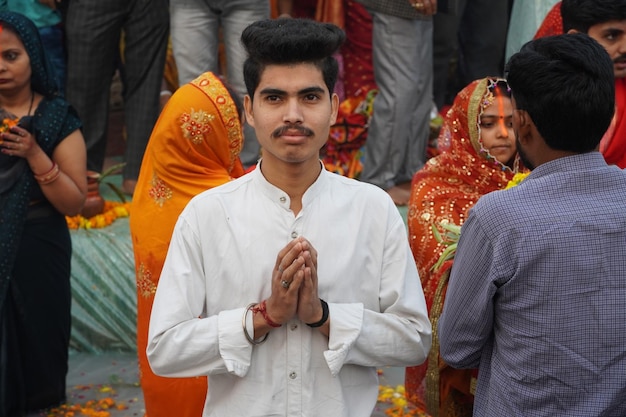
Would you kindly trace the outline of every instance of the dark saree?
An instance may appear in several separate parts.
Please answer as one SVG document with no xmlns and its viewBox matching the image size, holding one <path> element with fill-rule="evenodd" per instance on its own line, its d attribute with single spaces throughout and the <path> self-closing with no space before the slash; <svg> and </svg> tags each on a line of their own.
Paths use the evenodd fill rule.
<svg viewBox="0 0 626 417">
<path fill-rule="evenodd" d="M 0 292 L 0 416 L 20 416 L 29 412 L 56 405 L 65 400 L 65 381 L 67 369 L 71 314 L 70 276 L 71 242 L 65 218 L 47 202 L 25 160 L 21 158 L 0 154 Z M 31 119 L 29 129 L 35 136 L 42 150 L 50 157 L 60 141 L 81 126 L 75 112 L 57 93 L 50 66 L 45 56 L 37 30 L 32 22 L 20 14 L 0 11 L 0 25 L 16 32 L 22 41 L 31 61 L 31 89 L 44 96 Z"/>
</svg>

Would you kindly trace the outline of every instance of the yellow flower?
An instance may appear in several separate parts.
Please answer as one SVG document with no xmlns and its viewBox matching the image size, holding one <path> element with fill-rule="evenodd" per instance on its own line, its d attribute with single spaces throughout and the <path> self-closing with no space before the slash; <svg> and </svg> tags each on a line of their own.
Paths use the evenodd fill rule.
<svg viewBox="0 0 626 417">
<path fill-rule="evenodd" d="M 407 417 L 411 416 L 416 417 L 430 417 L 425 411 L 420 409 L 409 403 L 406 399 L 404 385 L 397 385 L 394 389 L 394 387 L 379 385 L 379 393 L 378 402 L 390 405 L 383 411 L 387 416 L 394 417 Z"/>
<path fill-rule="evenodd" d="M 520 184 L 530 173 L 531 172 L 526 172 L 524 173 L 516 173 L 512 179 L 513 180 L 510 180 L 505 188 L 506 189 L 512 188 Z"/>
</svg>

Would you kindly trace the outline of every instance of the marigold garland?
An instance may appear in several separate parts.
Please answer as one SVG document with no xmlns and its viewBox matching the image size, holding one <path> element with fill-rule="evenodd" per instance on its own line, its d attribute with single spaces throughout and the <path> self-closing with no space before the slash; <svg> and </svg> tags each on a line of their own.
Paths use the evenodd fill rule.
<svg viewBox="0 0 626 417">
<path fill-rule="evenodd" d="M 530 173 L 531 172 L 526 172 L 522 173 L 516 173 L 513 178 L 509 181 L 505 189 L 509 189 L 514 187 L 520 184 Z"/>
<path fill-rule="evenodd" d="M 19 119 L 15 118 L 3 118 L 0 124 L 0 133 L 8 131 L 13 127 L 17 125 L 19 121 Z M 2 139 L 0 139 L 0 144 L 2 141 Z"/>
<path fill-rule="evenodd" d="M 19 120 L 20 119 L 9 118 L 5 118 L 1 120 L 0 125 L 0 133 L 6 132 L 10 130 L 10 129 L 18 124 Z M 3 140 L 1 136 L 0 138 L 0 144 L 4 143 L 3 142 Z"/>
<path fill-rule="evenodd" d="M 85 229 L 103 228 L 110 225 L 118 218 L 128 217 L 130 213 L 130 202 L 115 202 L 106 200 L 104 206 L 103 213 L 97 215 L 90 218 L 86 218 L 80 215 L 72 216 L 73 217 L 66 216 L 66 220 L 69 228 L 74 229 L 84 228 Z"/>
</svg>

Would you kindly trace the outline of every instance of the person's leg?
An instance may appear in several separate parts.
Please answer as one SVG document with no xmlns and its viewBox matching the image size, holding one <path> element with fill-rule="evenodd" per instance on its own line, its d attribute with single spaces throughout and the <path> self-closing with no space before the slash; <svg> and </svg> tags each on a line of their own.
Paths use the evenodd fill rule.
<svg viewBox="0 0 626 417">
<path fill-rule="evenodd" d="M 39 28 L 39 32 L 43 46 L 52 65 L 60 95 L 64 95 L 65 89 L 65 83 L 67 67 L 66 62 L 65 43 L 63 30 L 61 25 L 53 25 Z"/>
<path fill-rule="evenodd" d="M 448 96 L 447 91 L 451 73 L 451 67 L 452 59 L 456 54 L 458 47 L 458 39 L 457 35 L 459 19 L 458 15 L 446 13 L 438 13 L 433 16 L 433 71 L 434 75 L 433 84 L 433 90 L 434 102 L 439 110 L 447 103 Z"/>
<path fill-rule="evenodd" d="M 440 109 L 447 104 L 451 104 L 460 88 L 458 78 L 459 32 L 459 27 L 460 21 L 466 6 L 467 0 L 454 0 L 448 2 L 449 8 L 444 12 L 439 12 L 433 16 L 433 67 L 434 71 L 433 88 L 433 93 L 434 101 L 438 109 Z"/>
<path fill-rule="evenodd" d="M 21 377 L 25 390 L 25 411 L 32 412 L 61 404 L 66 399 L 66 377 L 68 370 L 68 360 L 71 325 L 71 299 L 70 276 L 71 241 L 64 216 L 58 215 L 29 221 L 25 226 L 15 262 L 11 294 L 12 299 L 18 309 L 14 317 L 17 321 L 17 337 L 21 352 Z"/>
<path fill-rule="evenodd" d="M 214 8 L 209 0 L 170 0 L 170 11 L 171 41 L 178 74 L 179 85 L 183 85 L 191 81 L 206 71 L 218 72 L 218 50 L 220 21 L 219 16 L 219 10 Z"/>
<path fill-rule="evenodd" d="M 112 0 L 105 2 L 98 0 L 83 0 L 81 1 L 72 1 L 67 11 L 66 32 L 66 41 L 68 56 L 66 98 L 75 107 L 82 121 L 82 131 L 87 147 L 88 169 L 99 172 L 102 170 L 105 157 L 110 89 L 116 57 L 119 53 L 119 42 L 126 0 Z"/>
<path fill-rule="evenodd" d="M 421 99 L 427 100 L 430 109 L 432 86 L 432 78 L 419 73 L 421 66 L 420 60 L 429 55 L 427 65 L 431 67 L 427 72 L 432 75 L 432 49 L 422 49 L 420 43 L 432 45 L 432 23 L 395 17 L 381 13 L 372 12 L 373 22 L 373 61 L 375 80 L 378 87 L 378 94 L 375 99 L 373 113 L 364 150 L 364 166 L 360 179 L 388 190 L 395 186 L 405 170 L 403 166 L 409 142 L 422 141 L 425 149 L 428 131 L 416 136 L 416 123 L 415 116 Z M 424 153 L 410 156 L 423 162 Z M 426 33 L 431 33 L 426 39 L 420 39 Z M 419 95 L 427 92 L 429 96 L 421 97 Z M 401 205 L 404 201 L 395 201 Z"/>
<path fill-rule="evenodd" d="M 239 92 L 242 98 L 246 93 L 243 75 L 243 65 L 247 56 L 240 40 L 241 34 L 246 27 L 255 21 L 270 18 L 270 3 L 256 0 L 224 0 L 224 13 L 222 17 L 222 26 L 224 43 L 226 52 L 227 74 L 228 82 Z M 246 168 L 256 164 L 259 158 L 260 148 L 253 128 L 246 123 L 244 127 L 244 146 L 240 154 L 240 159 Z"/>
<path fill-rule="evenodd" d="M 410 189 L 410 183 L 415 173 L 422 168 L 427 159 L 426 150 L 430 133 L 430 124 L 432 107 L 433 87 L 433 45 L 432 41 L 433 31 L 433 22 L 425 20 L 417 22 L 417 26 L 413 32 L 416 39 L 421 40 L 416 44 L 417 58 L 412 67 L 413 75 L 417 83 L 416 106 L 411 102 L 407 101 L 408 108 L 406 116 L 409 120 L 405 127 L 409 130 L 408 138 L 403 154 L 403 161 L 395 179 L 396 184 L 408 184 Z"/>
<path fill-rule="evenodd" d="M 124 49 L 124 92 L 125 118 L 127 137 L 123 175 L 125 192 L 132 193 L 138 176 L 145 149 L 155 123 L 160 112 L 159 101 L 160 88 L 163 77 L 167 45 L 169 33 L 169 23 L 168 0 L 153 0 L 149 1 L 135 0 L 129 16 L 124 27 L 125 38 Z"/>
<path fill-rule="evenodd" d="M 508 2 L 500 0 L 468 0 L 459 28 L 459 47 L 460 51 L 459 58 L 460 81 L 464 86 L 476 79 L 488 76 L 502 76 L 503 72 L 505 48 L 509 17 Z"/>
</svg>

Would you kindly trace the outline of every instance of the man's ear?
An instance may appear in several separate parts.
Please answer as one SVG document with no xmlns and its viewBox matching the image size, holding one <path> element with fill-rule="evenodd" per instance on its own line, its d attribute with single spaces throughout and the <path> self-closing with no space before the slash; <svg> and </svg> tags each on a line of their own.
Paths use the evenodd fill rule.
<svg viewBox="0 0 626 417">
<path fill-rule="evenodd" d="M 571 29 L 567 31 L 567 34 L 571 34 L 580 33 L 578 30 L 574 29 Z"/>
<path fill-rule="evenodd" d="M 252 101 L 249 95 L 246 94 L 244 97 L 244 109 L 245 119 L 251 127 L 254 127 L 254 119 L 252 111 Z"/>
<path fill-rule="evenodd" d="M 515 109 L 514 112 L 514 118 L 516 118 L 516 124 L 518 128 L 516 133 L 520 136 L 517 139 L 521 142 L 525 142 L 531 134 L 533 122 L 526 110 Z"/>
<path fill-rule="evenodd" d="M 332 125 L 336 123 L 338 114 L 339 104 L 339 99 L 337 94 L 333 92 L 331 99 L 331 113 L 330 124 Z"/>
</svg>

